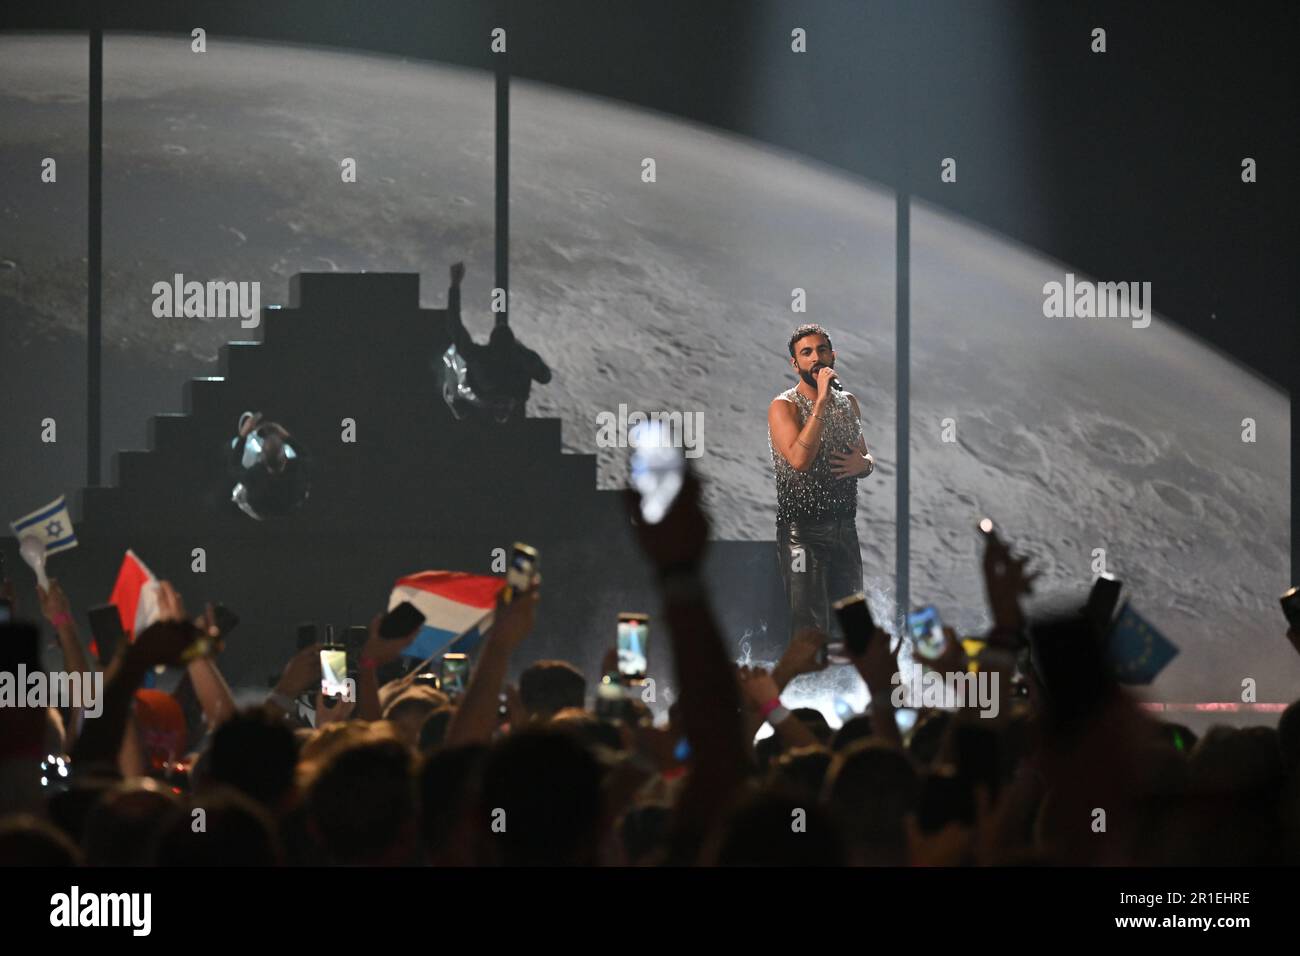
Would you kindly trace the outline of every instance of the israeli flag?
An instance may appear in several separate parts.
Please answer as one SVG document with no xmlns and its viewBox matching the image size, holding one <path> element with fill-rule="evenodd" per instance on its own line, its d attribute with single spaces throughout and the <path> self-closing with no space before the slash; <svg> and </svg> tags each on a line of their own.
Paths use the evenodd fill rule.
<svg viewBox="0 0 1300 956">
<path fill-rule="evenodd" d="M 65 496 L 61 496 L 54 501 L 21 518 L 9 523 L 16 539 L 20 541 L 26 537 L 35 537 L 44 544 L 46 556 L 76 547 L 78 543 L 66 504 Z"/>
</svg>

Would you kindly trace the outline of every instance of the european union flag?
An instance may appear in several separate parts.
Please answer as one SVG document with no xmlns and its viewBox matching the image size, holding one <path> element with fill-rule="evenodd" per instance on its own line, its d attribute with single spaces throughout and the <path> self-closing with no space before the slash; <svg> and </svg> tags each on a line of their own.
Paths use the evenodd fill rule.
<svg viewBox="0 0 1300 956">
<path fill-rule="evenodd" d="M 1127 602 L 1112 628 L 1107 651 L 1107 659 L 1117 679 L 1124 684 L 1150 684 L 1180 651 Z"/>
</svg>

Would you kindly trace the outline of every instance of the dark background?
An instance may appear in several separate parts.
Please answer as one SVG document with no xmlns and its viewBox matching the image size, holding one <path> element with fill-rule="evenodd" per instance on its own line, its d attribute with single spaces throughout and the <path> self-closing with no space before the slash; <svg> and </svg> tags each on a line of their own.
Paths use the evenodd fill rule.
<svg viewBox="0 0 1300 956">
<path fill-rule="evenodd" d="M 1292 277 L 1297 259 L 1295 44 L 1300 13 L 1297 4 L 1048 2 L 687 0 L 392 0 L 362 3 L 337 0 L 135 0 L 101 10 L 105 30 L 186 32 L 199 25 L 210 33 L 370 50 L 492 68 L 662 110 L 795 150 L 950 209 L 1102 279 L 1151 281 L 1157 311 L 1295 395 L 1297 299 Z M 84 30 L 94 4 L 73 2 L 0 8 L 0 29 Z M 503 23 L 509 31 L 510 54 L 502 59 L 487 52 L 490 30 Z M 949 155 L 959 160 L 958 183 L 939 182 L 939 161 Z M 809 55 L 789 54 L 791 27 L 808 30 Z M 1258 162 L 1258 183 L 1242 184 L 1240 162 L 1248 155 Z M 1108 52 L 1090 53 L 1090 30 L 1106 28 Z M 1299 511 L 1292 493 L 1293 570 Z"/>
</svg>

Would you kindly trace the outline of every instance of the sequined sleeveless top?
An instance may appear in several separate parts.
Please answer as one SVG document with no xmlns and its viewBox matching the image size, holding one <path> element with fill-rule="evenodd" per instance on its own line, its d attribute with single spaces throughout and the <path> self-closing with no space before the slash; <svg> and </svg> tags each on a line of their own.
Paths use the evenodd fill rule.
<svg viewBox="0 0 1300 956">
<path fill-rule="evenodd" d="M 805 472 L 797 471 L 773 445 L 769 427 L 768 440 L 777 488 L 777 526 L 799 521 L 811 521 L 855 516 L 857 507 L 857 480 L 853 478 L 837 478 L 832 475 L 830 454 L 854 447 L 862 433 L 861 424 L 854 413 L 852 405 L 843 392 L 831 391 L 822 417 L 827 420 L 823 426 L 821 443 L 811 469 Z M 812 412 L 814 403 L 793 387 L 780 394 L 778 398 L 790 401 L 796 406 L 799 425 L 802 430 Z"/>
</svg>

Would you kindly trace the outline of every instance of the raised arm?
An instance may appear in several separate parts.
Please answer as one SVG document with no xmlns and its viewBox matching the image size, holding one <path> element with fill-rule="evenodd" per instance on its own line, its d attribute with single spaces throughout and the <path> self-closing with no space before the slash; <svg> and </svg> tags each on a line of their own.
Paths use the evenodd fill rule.
<svg viewBox="0 0 1300 956">
<path fill-rule="evenodd" d="M 518 593 L 508 605 L 504 603 L 504 590 L 499 594 L 492 625 L 485 638 L 466 690 L 448 726 L 445 742 L 448 746 L 469 743 L 489 743 L 497 724 L 497 709 L 511 654 L 521 641 L 532 631 L 539 597 L 539 579 L 535 579 L 534 586 L 527 591 Z"/>
<path fill-rule="evenodd" d="M 698 480 L 688 472 L 685 483 L 667 516 L 657 525 L 640 520 L 640 496 L 629 488 L 625 499 L 642 547 L 656 570 L 673 652 L 683 726 L 692 751 L 689 774 L 675 811 L 671 839 L 674 857 L 683 863 L 694 858 L 704 837 L 726 809 L 752 769 L 749 742 L 745 740 L 740 689 L 721 634 L 716 624 L 699 572 L 707 541 L 708 523 L 701 507 Z"/>
<path fill-rule="evenodd" d="M 450 281 L 447 311 L 451 334 L 458 352 L 463 356 L 471 355 L 476 349 L 475 344 L 462 323 L 460 309 L 460 288 L 466 269 L 461 261 L 450 266 Z"/>
</svg>

